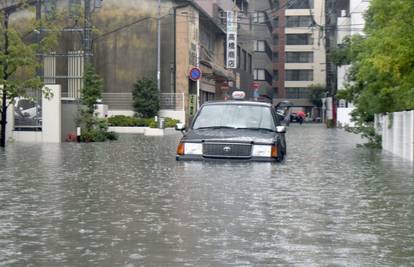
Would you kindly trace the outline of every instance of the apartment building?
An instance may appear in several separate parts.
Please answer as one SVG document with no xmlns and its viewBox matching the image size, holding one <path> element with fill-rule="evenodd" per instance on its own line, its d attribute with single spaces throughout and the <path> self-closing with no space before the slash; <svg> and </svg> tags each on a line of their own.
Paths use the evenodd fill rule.
<svg viewBox="0 0 414 267">
<path fill-rule="evenodd" d="M 280 0 L 275 2 L 275 7 L 273 13 L 274 21 L 276 26 L 273 32 L 274 44 L 274 63 L 273 67 L 275 75 L 274 90 L 277 92 L 275 102 L 277 103 L 284 100 L 289 100 L 295 107 L 304 107 L 307 111 L 311 111 L 313 105 L 309 99 L 311 94 L 311 87 L 314 85 L 326 86 L 326 62 L 325 39 L 323 28 L 325 24 L 325 0 Z"/>
<path fill-rule="evenodd" d="M 245 38 L 253 44 L 253 55 L 252 64 L 253 78 L 254 82 L 251 86 L 251 90 L 254 98 L 261 98 L 270 100 L 271 102 L 275 95 L 272 84 L 274 79 L 272 63 L 273 57 L 272 48 L 273 40 L 272 35 L 273 29 L 273 25 L 271 17 L 273 6 L 273 1 L 267 0 L 253 0 L 249 2 L 249 8 L 248 12 L 250 17 L 250 24 L 251 34 Z"/>
</svg>

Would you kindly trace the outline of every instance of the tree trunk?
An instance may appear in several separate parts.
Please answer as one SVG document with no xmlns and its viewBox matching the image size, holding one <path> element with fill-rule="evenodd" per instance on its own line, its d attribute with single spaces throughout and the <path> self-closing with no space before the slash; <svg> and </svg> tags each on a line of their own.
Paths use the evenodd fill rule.
<svg viewBox="0 0 414 267">
<path fill-rule="evenodd" d="M 4 16 L 4 47 L 5 61 L 3 71 L 3 79 L 4 81 L 2 95 L 2 102 L 1 123 L 1 134 L 0 147 L 5 147 L 6 143 L 6 136 L 7 114 L 7 81 L 9 77 L 8 76 L 8 55 L 9 53 L 8 48 L 9 44 L 8 31 L 9 18 L 9 14 L 6 12 Z"/>
</svg>

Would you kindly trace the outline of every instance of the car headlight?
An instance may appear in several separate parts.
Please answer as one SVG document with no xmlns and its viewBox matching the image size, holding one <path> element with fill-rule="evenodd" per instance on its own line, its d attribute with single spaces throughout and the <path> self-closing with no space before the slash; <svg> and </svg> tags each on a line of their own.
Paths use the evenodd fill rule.
<svg viewBox="0 0 414 267">
<path fill-rule="evenodd" d="M 184 143 L 184 154 L 187 155 L 202 155 L 203 153 L 203 147 L 202 143 Z"/>
<path fill-rule="evenodd" d="M 252 156 L 259 157 L 271 157 L 272 155 L 272 145 L 253 145 L 252 152 Z"/>
</svg>

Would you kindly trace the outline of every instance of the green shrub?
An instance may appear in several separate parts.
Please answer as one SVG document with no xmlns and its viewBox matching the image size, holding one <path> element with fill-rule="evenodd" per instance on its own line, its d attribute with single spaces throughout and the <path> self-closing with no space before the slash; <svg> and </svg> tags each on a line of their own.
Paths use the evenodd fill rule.
<svg viewBox="0 0 414 267">
<path fill-rule="evenodd" d="M 92 130 L 86 131 L 86 130 L 81 132 L 80 141 L 83 142 L 103 142 L 107 140 L 107 136 L 105 131 L 97 130 Z"/>
<path fill-rule="evenodd" d="M 108 120 L 109 125 L 114 126 L 130 126 L 130 118 L 126 116 L 120 115 L 116 115 L 118 116 L 109 117 Z"/>
<path fill-rule="evenodd" d="M 175 127 L 178 122 L 179 124 L 179 120 L 174 119 L 170 118 L 165 118 L 165 127 L 168 128 L 172 128 L 170 127 L 174 128 Z"/>
<path fill-rule="evenodd" d="M 144 127 L 156 128 L 158 127 L 158 123 L 156 122 L 154 118 L 144 118 L 130 117 L 122 115 L 118 115 L 109 118 L 108 121 L 110 126 L 129 127 L 137 126 Z M 175 127 L 176 123 L 180 122 L 179 121 L 171 118 L 165 118 L 164 124 L 165 122 L 165 127 Z"/>
<path fill-rule="evenodd" d="M 119 136 L 116 132 L 106 132 L 106 138 L 111 141 L 118 140 Z"/>
<path fill-rule="evenodd" d="M 139 80 L 134 84 L 134 89 L 132 93 L 133 95 L 133 104 L 135 111 L 139 114 L 144 117 L 154 117 L 158 112 L 160 108 L 159 101 L 159 93 L 156 82 L 152 79 L 148 78 L 143 78 Z"/>
<path fill-rule="evenodd" d="M 329 118 L 326 122 L 326 127 L 329 128 L 335 128 L 335 125 L 334 120 L 330 119 Z"/>
<path fill-rule="evenodd" d="M 148 118 L 146 122 L 148 127 L 153 128 L 158 128 L 158 124 L 155 120 L 154 118 Z"/>
</svg>

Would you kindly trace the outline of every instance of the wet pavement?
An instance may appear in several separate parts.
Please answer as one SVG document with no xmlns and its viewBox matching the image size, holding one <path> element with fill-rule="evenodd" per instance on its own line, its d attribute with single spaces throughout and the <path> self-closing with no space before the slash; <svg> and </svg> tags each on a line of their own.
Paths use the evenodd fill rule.
<svg viewBox="0 0 414 267">
<path fill-rule="evenodd" d="M 361 141 L 358 137 L 340 130 L 325 129 L 318 125 L 293 125 L 288 130 L 288 159 L 282 164 L 259 163 L 175 162 L 175 146 L 181 134 L 164 137 L 145 137 L 141 135 L 123 135 L 118 142 L 99 144 L 71 144 L 53 145 L 13 144 L 0 153 L 0 266 L 255 266 L 413 266 L 414 258 L 414 170 L 411 165 L 384 153 L 356 147 Z"/>
</svg>

